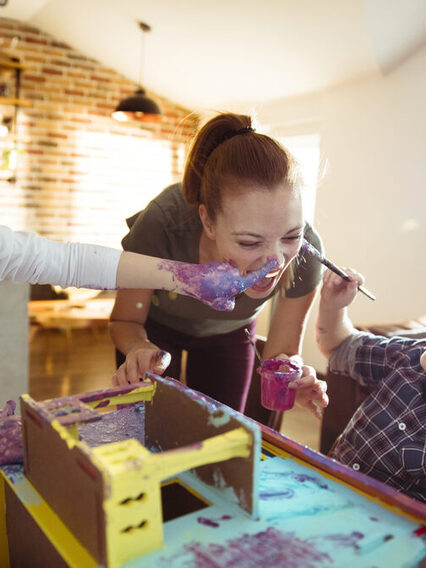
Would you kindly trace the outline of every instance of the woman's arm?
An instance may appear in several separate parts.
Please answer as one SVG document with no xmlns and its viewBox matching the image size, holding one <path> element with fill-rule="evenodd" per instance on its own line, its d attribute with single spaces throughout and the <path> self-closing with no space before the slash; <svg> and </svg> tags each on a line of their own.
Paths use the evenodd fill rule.
<svg viewBox="0 0 426 568">
<path fill-rule="evenodd" d="M 144 377 L 146 371 L 150 370 L 158 374 L 163 374 L 170 362 L 170 355 L 149 341 L 144 325 L 149 311 L 153 290 L 118 290 L 116 301 L 110 317 L 110 335 L 115 346 L 126 356 L 126 360 L 118 369 L 113 378 L 113 384 L 117 385 L 137 382 Z"/>
<path fill-rule="evenodd" d="M 289 357 L 297 356 L 301 358 L 301 349 L 308 315 L 316 295 L 316 289 L 309 294 L 296 298 L 289 298 L 281 294 L 277 297 L 274 308 L 269 331 L 268 338 L 263 351 L 265 358 L 270 358 L 280 354 L 285 354 Z"/>
<path fill-rule="evenodd" d="M 97 289 L 134 288 L 170 290 L 193 297 L 215 309 L 229 311 L 235 307 L 235 296 L 265 276 L 275 265 L 275 261 L 270 261 L 258 270 L 242 276 L 237 269 L 226 263 L 192 264 L 172 261 L 130 252 L 124 252 L 107 247 L 91 244 L 55 242 L 32 233 L 10 231 L 8 227 L 0 226 L 0 280 L 7 279 L 12 281 L 45 284 L 56 284 L 65 288 L 71 286 Z"/>
</svg>

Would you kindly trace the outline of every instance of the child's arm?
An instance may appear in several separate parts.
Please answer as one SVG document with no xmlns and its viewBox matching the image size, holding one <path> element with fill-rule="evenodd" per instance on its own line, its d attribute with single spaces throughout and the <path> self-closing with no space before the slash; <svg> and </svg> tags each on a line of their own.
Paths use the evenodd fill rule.
<svg viewBox="0 0 426 568">
<path fill-rule="evenodd" d="M 239 270 L 227 263 L 212 262 L 203 264 L 193 264 L 169 260 L 128 252 L 123 252 L 119 264 L 117 274 L 117 288 L 164 289 L 192 297 L 217 310 L 230 311 L 235 308 L 235 296 L 254 284 L 276 268 L 277 260 L 272 258 L 262 267 L 243 276 L 240 274 Z"/>
<path fill-rule="evenodd" d="M 4 226 L 0 226 L 0 280 L 7 279 L 16 282 L 23 282 L 58 285 L 64 288 L 71 286 L 98 289 L 132 288 L 169 290 L 195 298 L 217 310 L 230 311 L 235 307 L 235 296 L 254 284 L 276 268 L 277 260 L 272 258 L 262 267 L 242 277 L 238 270 L 227 263 L 192 264 L 177 262 L 85 243 L 57 242 L 26 232 L 15 232 Z"/>
<path fill-rule="evenodd" d="M 364 279 L 360 274 L 352 270 L 346 270 L 352 282 L 347 282 L 337 275 L 330 271 L 328 271 L 324 274 L 318 314 L 316 324 L 316 338 L 317 344 L 321 352 L 328 358 L 331 352 L 349 336 L 353 333 L 354 328 L 347 312 L 347 306 L 352 302 L 356 295 L 358 286 L 362 284 Z"/>
</svg>

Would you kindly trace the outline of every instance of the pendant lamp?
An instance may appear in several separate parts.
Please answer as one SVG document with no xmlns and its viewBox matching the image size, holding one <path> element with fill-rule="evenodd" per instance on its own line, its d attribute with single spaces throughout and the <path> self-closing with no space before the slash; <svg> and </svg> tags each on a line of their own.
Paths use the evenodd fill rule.
<svg viewBox="0 0 426 568">
<path fill-rule="evenodd" d="M 132 121 L 145 122 L 159 122 L 162 118 L 160 108 L 156 102 L 146 95 L 145 89 L 141 86 L 142 80 L 142 64 L 144 53 L 142 53 L 142 58 L 139 77 L 139 87 L 132 96 L 126 98 L 119 102 L 112 115 L 114 119 L 120 122 Z M 142 32 L 142 43 L 144 45 L 145 33 L 150 31 L 151 27 L 147 24 L 143 22 L 137 22 Z"/>
</svg>

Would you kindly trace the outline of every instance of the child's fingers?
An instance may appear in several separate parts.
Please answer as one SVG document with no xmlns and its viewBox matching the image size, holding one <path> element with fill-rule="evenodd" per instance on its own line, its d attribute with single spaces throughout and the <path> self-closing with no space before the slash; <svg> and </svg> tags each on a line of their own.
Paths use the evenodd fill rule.
<svg viewBox="0 0 426 568">
<path fill-rule="evenodd" d="M 322 410 L 313 402 L 308 400 L 303 403 L 302 406 L 306 408 L 312 412 L 318 420 L 321 420 L 322 416 Z"/>
<path fill-rule="evenodd" d="M 356 282 L 358 286 L 359 286 L 363 285 L 365 280 L 362 274 L 352 268 L 346 268 L 345 271 L 350 279 L 352 280 L 350 281 Z"/>
<path fill-rule="evenodd" d="M 326 392 L 327 390 L 327 383 L 324 381 L 319 380 L 317 384 L 313 387 L 314 393 L 315 402 L 324 408 L 328 406 L 329 402 L 329 398 Z"/>
<path fill-rule="evenodd" d="M 312 388 L 319 382 L 316 376 L 316 372 L 313 367 L 304 365 L 302 368 L 303 372 L 302 376 L 294 380 L 288 384 L 288 388 L 302 389 L 306 389 L 310 387 Z"/>
<path fill-rule="evenodd" d="M 332 289 L 335 288 L 339 288 L 344 289 L 353 287 L 354 283 L 358 287 L 364 282 L 364 278 L 361 274 L 354 270 L 349 268 L 343 268 L 344 272 L 348 275 L 349 281 L 344 279 L 340 276 L 329 270 L 324 274 L 323 282 L 325 286 Z"/>
</svg>

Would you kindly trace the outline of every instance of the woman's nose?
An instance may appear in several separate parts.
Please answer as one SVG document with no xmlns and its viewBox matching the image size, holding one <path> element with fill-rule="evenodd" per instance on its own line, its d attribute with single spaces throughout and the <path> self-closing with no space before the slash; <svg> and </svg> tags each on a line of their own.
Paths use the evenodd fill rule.
<svg viewBox="0 0 426 568">
<path fill-rule="evenodd" d="M 272 247 L 266 254 L 265 259 L 264 257 L 264 262 L 266 262 L 272 259 L 273 258 L 277 260 L 278 264 L 278 268 L 280 269 L 285 265 L 286 261 L 286 259 L 282 247 Z"/>
</svg>

